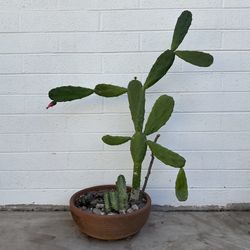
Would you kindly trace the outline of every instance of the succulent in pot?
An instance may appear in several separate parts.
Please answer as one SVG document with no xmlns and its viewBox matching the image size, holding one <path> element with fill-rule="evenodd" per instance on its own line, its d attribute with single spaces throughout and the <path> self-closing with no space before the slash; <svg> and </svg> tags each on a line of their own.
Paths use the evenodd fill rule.
<svg viewBox="0 0 250 250">
<path fill-rule="evenodd" d="M 153 65 L 143 85 L 136 77 L 128 83 L 127 88 L 109 84 L 99 84 L 93 89 L 77 86 L 64 86 L 55 88 L 49 91 L 49 96 L 52 101 L 47 108 L 54 107 L 57 103 L 71 101 L 84 98 L 92 94 L 95 94 L 106 98 L 117 97 L 126 94 L 128 98 L 129 107 L 134 127 L 134 134 L 130 136 L 106 135 L 102 137 L 103 142 L 109 145 L 118 145 L 129 142 L 131 155 L 133 160 L 133 167 L 132 188 L 127 188 L 125 184 L 125 180 L 123 176 L 119 176 L 117 181 L 116 186 L 99 186 L 81 191 L 72 196 L 70 205 L 73 217 L 83 232 L 100 239 L 117 239 L 126 237 L 135 233 L 140 229 L 146 221 L 150 210 L 150 197 L 144 192 L 146 187 L 153 163 L 154 157 L 167 165 L 178 169 L 175 187 L 176 196 L 179 201 L 185 201 L 188 197 L 188 188 L 187 181 L 184 169 L 185 163 L 185 158 L 156 142 L 160 135 L 157 135 L 154 142 L 146 137 L 157 132 L 170 118 L 174 108 L 174 98 L 165 94 L 160 96 L 154 104 L 145 124 L 144 123 L 146 94 L 147 90 L 157 83 L 169 70 L 177 57 L 187 62 L 200 67 L 209 67 L 213 62 L 213 58 L 210 54 L 198 51 L 178 50 L 178 48 L 187 33 L 192 21 L 192 15 L 190 11 L 184 11 L 177 20 L 170 49 L 163 52 L 157 59 Z M 80 210 L 76 205 L 76 200 L 81 198 L 94 191 L 97 192 L 102 192 L 102 200 L 104 205 L 102 209 L 102 214 L 97 215 Z M 142 164 L 148 148 L 151 152 L 151 161 L 142 190 L 141 187 L 141 178 Z M 104 216 L 112 211 L 128 211 L 129 204 L 135 204 L 142 199 L 144 199 L 144 205 L 134 213 Z M 128 220 L 132 229 L 129 231 L 124 229 L 123 226 Z M 93 219 L 97 218 L 96 228 L 91 224 Z M 139 222 L 137 216 L 145 218 Z M 138 224 L 139 227 L 132 226 L 133 222 Z M 134 214 L 135 218 L 128 218 L 125 216 L 132 216 Z M 121 234 L 121 227 L 126 232 Z M 122 217 L 126 217 L 121 225 Z M 144 214 L 140 214 L 140 209 Z M 103 230 L 101 233 L 100 228 Z"/>
</svg>

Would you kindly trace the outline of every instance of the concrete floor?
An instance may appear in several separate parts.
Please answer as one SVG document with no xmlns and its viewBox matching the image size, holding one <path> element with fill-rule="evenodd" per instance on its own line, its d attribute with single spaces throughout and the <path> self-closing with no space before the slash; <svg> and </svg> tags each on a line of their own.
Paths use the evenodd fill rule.
<svg viewBox="0 0 250 250">
<path fill-rule="evenodd" d="M 148 250 L 166 250 L 164 249 L 187 250 L 241 250 L 250 249 L 250 212 L 152 212 L 149 220 L 146 226 L 136 236 L 123 240 L 112 242 L 99 241 L 81 234 L 76 227 L 71 219 L 69 212 L 0 212 L 0 249 L 3 250 L 92 250 Z"/>
</svg>

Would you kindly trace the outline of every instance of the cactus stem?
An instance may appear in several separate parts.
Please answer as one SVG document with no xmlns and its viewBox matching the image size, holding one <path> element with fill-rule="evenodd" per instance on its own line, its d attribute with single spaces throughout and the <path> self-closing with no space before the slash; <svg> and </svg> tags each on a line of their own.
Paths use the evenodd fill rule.
<svg viewBox="0 0 250 250">
<path fill-rule="evenodd" d="M 131 191 L 130 197 L 130 201 L 138 201 L 140 196 L 140 189 L 138 188 L 139 189 L 134 189 L 134 187 Z"/>
</svg>

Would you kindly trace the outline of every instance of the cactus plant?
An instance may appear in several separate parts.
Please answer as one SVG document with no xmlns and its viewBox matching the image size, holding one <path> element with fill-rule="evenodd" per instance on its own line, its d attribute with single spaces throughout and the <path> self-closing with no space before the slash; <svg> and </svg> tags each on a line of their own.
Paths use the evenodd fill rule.
<svg viewBox="0 0 250 250">
<path fill-rule="evenodd" d="M 116 182 L 116 187 L 118 195 L 119 210 L 123 210 L 127 209 L 128 205 L 128 197 L 126 184 L 125 177 L 123 175 L 119 175 Z"/>
<path fill-rule="evenodd" d="M 126 210 L 128 207 L 128 197 L 126 183 L 125 178 L 123 175 L 119 175 L 116 182 L 116 189 L 115 191 L 107 192 L 104 193 L 104 200 L 105 212 L 107 213 L 113 210 L 117 212 Z"/>
<path fill-rule="evenodd" d="M 149 148 L 154 156 L 165 164 L 179 169 L 175 185 L 176 193 L 176 197 L 181 201 L 185 201 L 188 196 L 188 189 L 186 177 L 184 169 L 185 161 L 183 157 L 159 144 L 148 139 L 147 136 L 156 132 L 166 124 L 172 113 L 174 108 L 174 100 L 171 96 L 165 95 L 160 96 L 155 103 L 150 113 L 145 126 L 144 125 L 145 103 L 145 95 L 146 91 L 160 80 L 169 70 L 177 57 L 191 64 L 201 67 L 209 67 L 213 62 L 213 58 L 210 54 L 198 51 L 177 50 L 180 44 L 181 44 L 188 31 L 192 21 L 192 13 L 189 11 L 184 11 L 180 16 L 177 21 L 174 32 L 172 41 L 171 48 L 162 53 L 157 59 L 153 65 L 148 75 L 144 84 L 136 79 L 130 81 L 127 88 L 117 86 L 109 84 L 99 84 L 93 89 L 86 88 L 82 87 L 66 86 L 55 88 L 49 91 L 49 96 L 52 101 L 48 107 L 52 107 L 59 102 L 65 102 L 83 98 L 88 96 L 94 93 L 103 97 L 116 97 L 127 93 L 131 116 L 134 126 L 135 131 L 133 136 L 129 137 L 107 135 L 102 138 L 103 142 L 109 145 L 118 145 L 130 141 L 130 148 L 131 154 L 134 164 L 132 186 L 131 199 L 138 200 L 140 191 L 141 174 L 142 164 L 146 154 L 147 148 Z M 121 190 L 119 187 L 118 190 L 105 195 L 105 200 L 107 204 L 105 206 L 106 210 L 110 210 L 110 206 L 115 210 L 119 209 L 118 203 L 124 203 L 125 197 L 117 195 L 117 191 Z"/>
<path fill-rule="evenodd" d="M 109 192 L 105 192 L 104 195 L 104 208 L 106 213 L 109 213 L 111 210 L 110 202 L 109 197 Z"/>
<path fill-rule="evenodd" d="M 113 210 L 118 211 L 119 211 L 119 207 L 118 194 L 116 191 L 112 191 L 108 193 L 109 195 L 110 206 Z"/>
</svg>

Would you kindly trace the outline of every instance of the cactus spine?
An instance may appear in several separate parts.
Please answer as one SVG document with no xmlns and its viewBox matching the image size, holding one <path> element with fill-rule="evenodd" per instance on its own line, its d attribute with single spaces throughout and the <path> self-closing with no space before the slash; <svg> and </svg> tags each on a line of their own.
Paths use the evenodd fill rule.
<svg viewBox="0 0 250 250">
<path fill-rule="evenodd" d="M 113 191 L 104 193 L 104 200 L 105 212 L 107 213 L 113 210 L 118 212 L 124 210 L 128 208 L 128 196 L 127 191 L 125 178 L 123 175 L 119 175 L 116 182 L 116 191 Z"/>
</svg>

